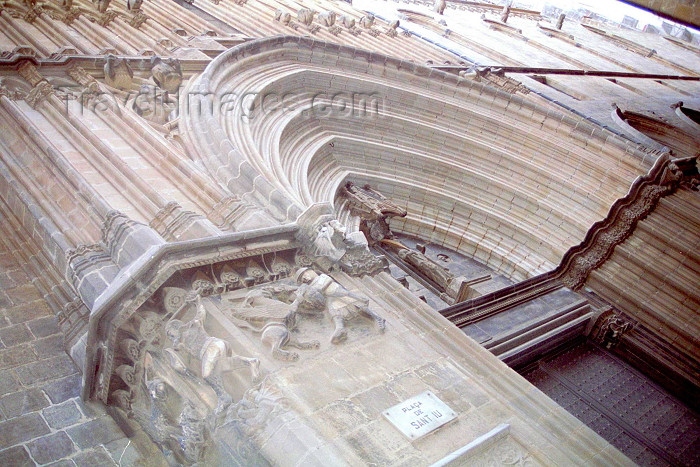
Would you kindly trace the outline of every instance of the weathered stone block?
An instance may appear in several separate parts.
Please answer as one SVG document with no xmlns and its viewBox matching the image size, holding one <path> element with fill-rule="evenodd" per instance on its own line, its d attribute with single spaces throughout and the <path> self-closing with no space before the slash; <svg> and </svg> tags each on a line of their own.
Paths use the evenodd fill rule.
<svg viewBox="0 0 700 467">
<path fill-rule="evenodd" d="M 34 413 L 22 416 L 0 423 L 0 449 L 18 444 L 24 442 L 42 435 L 48 434 L 50 430 L 48 426 L 38 413 Z"/>
<path fill-rule="evenodd" d="M 59 429 L 76 424 L 82 418 L 82 414 L 74 402 L 70 400 L 64 403 L 45 408 L 43 411 L 43 415 L 49 426 L 55 429 Z"/>
<path fill-rule="evenodd" d="M 42 465 L 50 462 L 56 461 L 68 456 L 73 453 L 75 449 L 73 443 L 65 432 L 62 431 L 57 433 L 39 438 L 31 442 L 27 445 L 34 460 Z"/>
<path fill-rule="evenodd" d="M 124 437 L 124 433 L 109 416 L 105 416 L 68 429 L 67 432 L 80 449 L 85 449 L 101 444 L 106 444 Z"/>
<path fill-rule="evenodd" d="M 52 314 L 45 301 L 41 300 L 37 300 L 26 303 L 22 303 L 17 306 L 10 308 L 6 310 L 6 315 L 12 324 L 17 324 L 29 321 L 52 316 Z"/>
<path fill-rule="evenodd" d="M 15 370 L 22 384 L 29 385 L 54 379 L 70 375 L 77 372 L 76 367 L 67 355 L 55 357 L 42 360 L 25 365 L 19 367 Z"/>
<path fill-rule="evenodd" d="M 28 322 L 27 324 L 30 330 L 35 337 L 40 338 L 47 337 L 51 335 L 56 334 L 60 332 L 55 317 L 51 316 L 47 316 Z"/>
<path fill-rule="evenodd" d="M 20 387 L 18 382 L 12 371 L 6 370 L 2 370 L 0 373 L 0 396 L 14 392 Z"/>
<path fill-rule="evenodd" d="M 372 388 L 357 395 L 350 400 L 354 401 L 369 417 L 374 418 L 380 416 L 382 411 L 400 402 L 399 398 L 394 394 L 384 385 L 380 385 Z"/>
<path fill-rule="evenodd" d="M 70 376 L 53 381 L 43 387 L 43 389 L 54 404 L 60 403 L 72 398 L 76 398 L 80 396 L 81 388 L 81 377 L 78 373 Z"/>
<path fill-rule="evenodd" d="M 145 461 L 137 449 L 134 443 L 127 438 L 123 438 L 106 444 L 105 447 L 112 457 L 115 462 L 119 465 L 127 466 L 128 465 L 139 465 L 139 463 L 143 464 Z"/>
<path fill-rule="evenodd" d="M 0 329 L 0 341 L 2 341 L 6 347 L 10 347 L 30 341 L 34 338 L 27 327 L 23 324 L 19 324 L 17 325 L 11 326 Z"/>
<path fill-rule="evenodd" d="M 116 464 L 105 449 L 106 448 L 100 446 L 98 448 L 90 450 L 82 451 L 72 458 L 77 467 L 114 466 Z"/>
<path fill-rule="evenodd" d="M 31 459 L 26 449 L 22 446 L 16 446 L 5 450 L 0 450 L 0 465 L 16 467 L 27 467 L 36 465 Z"/>
<path fill-rule="evenodd" d="M 13 393 L 0 398 L 0 407 L 3 413 L 8 419 L 20 415 L 39 410 L 49 405 L 49 401 L 41 390 L 35 388 Z"/>
<path fill-rule="evenodd" d="M 5 369 L 14 367 L 32 362 L 37 359 L 36 355 L 33 350 L 29 345 L 22 345 L 16 347 L 0 350 L 0 369 Z"/>
<path fill-rule="evenodd" d="M 59 355 L 65 353 L 64 346 L 64 339 L 62 334 L 54 334 L 56 335 L 37 340 L 31 344 L 35 351 L 39 359 L 47 358 Z"/>
</svg>

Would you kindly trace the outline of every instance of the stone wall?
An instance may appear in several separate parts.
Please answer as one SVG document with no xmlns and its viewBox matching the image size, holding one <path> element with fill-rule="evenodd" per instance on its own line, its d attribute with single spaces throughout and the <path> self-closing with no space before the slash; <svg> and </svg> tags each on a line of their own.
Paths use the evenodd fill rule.
<svg viewBox="0 0 700 467">
<path fill-rule="evenodd" d="M 138 453 L 102 406 L 94 402 L 84 402 L 79 398 L 82 386 L 78 369 L 66 353 L 63 344 L 64 338 L 57 325 L 56 320 L 31 279 L 23 270 L 11 251 L 0 242 L 0 465 L 22 466 L 50 464 L 63 467 L 76 466 L 115 465 L 119 462 L 131 464 L 137 459 Z"/>
</svg>

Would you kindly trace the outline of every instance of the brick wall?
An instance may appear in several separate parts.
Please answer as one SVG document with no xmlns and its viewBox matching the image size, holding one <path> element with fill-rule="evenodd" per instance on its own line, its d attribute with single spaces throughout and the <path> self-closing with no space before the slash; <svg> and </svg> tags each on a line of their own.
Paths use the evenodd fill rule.
<svg viewBox="0 0 700 467">
<path fill-rule="evenodd" d="M 139 454 L 100 404 L 83 403 L 79 397 L 82 376 L 63 348 L 63 337 L 52 314 L 41 295 L 9 251 L 3 248 L 0 241 L 0 466 L 50 465 L 57 466 L 73 466 L 118 465 L 133 465 Z"/>
</svg>

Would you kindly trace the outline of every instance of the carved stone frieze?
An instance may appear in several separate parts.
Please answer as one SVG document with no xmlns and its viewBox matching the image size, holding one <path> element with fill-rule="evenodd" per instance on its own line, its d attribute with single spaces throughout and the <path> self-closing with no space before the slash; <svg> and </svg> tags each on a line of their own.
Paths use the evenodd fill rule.
<svg viewBox="0 0 700 467">
<path fill-rule="evenodd" d="M 53 19 L 62 22 L 67 25 L 71 25 L 75 20 L 79 18 L 82 12 L 79 8 L 68 8 L 60 11 L 51 9 L 47 10 L 47 14 Z"/>
<path fill-rule="evenodd" d="M 493 86 L 501 89 L 511 94 L 519 93 L 524 94 L 530 94 L 530 89 L 523 85 L 521 82 L 506 76 L 501 69 L 495 69 L 492 67 L 478 67 L 473 69 L 460 72 L 460 76 L 465 77 L 469 77 L 478 82 L 485 82 Z"/>
<path fill-rule="evenodd" d="M 6 86 L 0 83 L 0 96 L 4 96 L 11 100 L 15 101 L 24 99 L 26 97 L 26 93 L 24 91 L 17 89 L 13 89 Z"/>
<path fill-rule="evenodd" d="M 25 101 L 33 108 L 35 108 L 48 97 L 56 92 L 53 86 L 46 80 L 43 79 L 34 86 L 24 98 Z"/>
<path fill-rule="evenodd" d="M 115 407 L 122 422 L 146 434 L 163 452 L 169 462 L 183 465 L 206 464 L 213 453 L 211 447 L 218 433 L 223 432 L 250 448 L 261 431 L 287 410 L 286 404 L 265 376 L 272 370 L 263 367 L 261 350 L 266 349 L 275 361 L 288 365 L 299 359 L 299 354 L 287 349 L 292 347 L 311 353 L 320 348 L 319 333 L 331 331 L 330 342 L 336 346 L 348 338 L 348 323 L 360 317 L 371 319 L 382 333 L 386 322 L 370 309 L 368 299 L 350 291 L 330 277 L 307 268 L 298 268 L 294 249 L 255 255 L 180 271 L 166 282 L 135 312 L 121 321 L 115 321 L 114 339 L 102 340 L 97 345 L 96 363 L 99 369 L 93 384 L 94 396 Z M 260 345 L 244 344 L 240 336 L 259 334 Z M 313 322 L 302 331 L 302 338 L 294 335 L 299 321 Z M 223 331 L 222 318 L 239 330 L 238 334 Z"/>
</svg>

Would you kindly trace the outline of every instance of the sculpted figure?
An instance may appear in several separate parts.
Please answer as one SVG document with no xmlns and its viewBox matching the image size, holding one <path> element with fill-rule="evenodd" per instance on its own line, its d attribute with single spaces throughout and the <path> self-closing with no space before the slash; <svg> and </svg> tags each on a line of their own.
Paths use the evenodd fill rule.
<svg viewBox="0 0 700 467">
<path fill-rule="evenodd" d="M 360 18 L 359 22 L 361 27 L 365 28 L 366 29 L 370 29 L 374 25 L 375 19 L 374 15 L 370 14 L 368 14 Z"/>
<path fill-rule="evenodd" d="M 322 225 L 319 230 L 313 244 L 314 248 L 313 253 L 316 256 L 330 258 L 333 262 L 337 262 L 342 258 L 346 251 L 344 243 L 346 231 L 345 227 L 336 220 L 333 220 Z"/>
<path fill-rule="evenodd" d="M 393 238 L 387 220 L 392 217 L 406 217 L 407 211 L 400 206 L 388 199 L 378 191 L 374 190 L 368 185 L 360 187 L 349 181 L 344 188 L 343 193 L 350 203 L 352 214 L 362 218 L 361 229 L 365 234 L 370 242 L 373 244 L 387 238 Z"/>
<path fill-rule="evenodd" d="M 284 11 L 280 9 L 275 10 L 275 15 L 274 17 L 275 21 L 281 22 L 282 23 L 288 26 L 292 18 L 290 13 Z"/>
<path fill-rule="evenodd" d="M 205 416 L 201 413 L 186 399 L 182 400 L 182 404 L 178 404 L 176 400 L 181 398 L 170 384 L 159 377 L 148 379 L 150 369 L 147 365 L 144 381 L 147 396 L 150 407 L 150 411 L 139 409 L 134 410 L 133 416 L 143 429 L 168 457 L 174 455 L 173 461 L 181 465 L 191 465 L 200 461 L 209 434 L 205 424 Z"/>
<path fill-rule="evenodd" d="M 123 90 L 128 90 L 132 87 L 134 73 L 126 60 L 115 57 L 117 56 L 110 54 L 106 58 L 106 63 L 104 67 L 105 83 L 111 87 Z"/>
<path fill-rule="evenodd" d="M 355 19 L 348 15 L 342 15 L 338 18 L 338 22 L 343 26 L 348 29 L 353 29 L 355 26 Z"/>
<path fill-rule="evenodd" d="M 296 275 L 296 280 L 301 285 L 296 292 L 296 298 L 292 304 L 292 310 L 302 313 L 315 314 L 326 311 L 333 321 L 335 329 L 331 339 L 332 344 L 337 344 L 347 339 L 346 321 L 362 316 L 369 318 L 375 321 L 381 334 L 385 329 L 385 320 L 369 309 L 369 300 L 352 293 L 336 282 L 329 276 L 325 274 L 318 274 L 310 268 L 300 268 Z"/>
<path fill-rule="evenodd" d="M 261 335 L 261 341 L 271 349 L 273 358 L 286 361 L 296 361 L 300 356 L 296 353 L 287 351 L 283 348 L 288 346 L 300 349 L 315 349 L 321 345 L 318 341 L 303 342 L 291 336 L 290 331 L 295 329 L 297 322 L 296 311 L 290 307 L 296 287 L 270 286 L 250 291 L 242 303 L 234 308 L 231 313 L 234 321 L 239 327 L 249 329 Z M 250 322 L 262 322 L 260 327 L 253 326 Z"/>
<path fill-rule="evenodd" d="M 93 1 L 96 5 L 97 10 L 101 13 L 105 13 L 109 6 L 111 2 L 111 0 L 93 0 Z"/>
<path fill-rule="evenodd" d="M 317 12 L 316 10 L 305 8 L 303 8 L 298 10 L 297 14 L 297 18 L 300 23 L 307 26 L 311 26 L 314 16 Z"/>
<path fill-rule="evenodd" d="M 511 10 L 511 6 L 510 4 L 506 4 L 503 9 L 500 18 L 501 22 L 506 23 L 508 19 Z"/>
<path fill-rule="evenodd" d="M 389 24 L 386 29 L 385 32 L 386 35 L 393 38 L 398 36 L 398 34 L 397 30 L 401 22 L 397 19 L 390 23 Z"/>
<path fill-rule="evenodd" d="M 318 19 L 319 23 L 324 26 L 328 27 L 332 27 L 335 24 L 336 20 L 336 13 L 332 11 L 330 11 L 319 14 Z"/>
<path fill-rule="evenodd" d="M 127 0 L 127 9 L 132 10 L 138 10 L 141 8 L 143 0 Z"/>
<path fill-rule="evenodd" d="M 173 58 L 163 59 L 157 56 L 153 56 L 151 59 L 151 73 L 154 81 L 160 88 L 165 90 L 166 92 L 173 93 L 177 92 L 182 82 L 182 73 L 179 60 Z"/>
<path fill-rule="evenodd" d="M 221 374 L 239 369 L 241 363 L 250 368 L 253 380 L 257 380 L 259 376 L 259 360 L 255 358 L 248 358 L 232 354 L 230 347 L 224 340 L 209 335 L 204 327 L 206 311 L 199 295 L 197 295 L 197 310 L 195 316 L 186 323 L 176 319 L 169 321 L 166 326 L 166 333 L 173 343 L 171 348 L 166 349 L 176 370 L 185 374 L 189 372 L 188 362 L 196 368 L 200 375 L 214 390 L 219 400 L 218 412 L 233 401 L 224 388 L 221 379 Z"/>
</svg>

